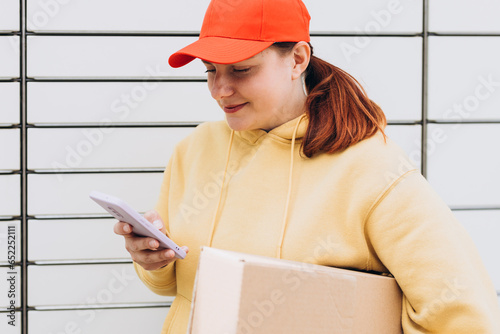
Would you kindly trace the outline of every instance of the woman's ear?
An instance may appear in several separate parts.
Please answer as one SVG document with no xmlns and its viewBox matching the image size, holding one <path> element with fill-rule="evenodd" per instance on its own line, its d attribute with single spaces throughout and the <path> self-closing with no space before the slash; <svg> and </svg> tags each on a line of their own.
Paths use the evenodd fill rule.
<svg viewBox="0 0 500 334">
<path fill-rule="evenodd" d="M 308 67 L 311 55 L 311 48 L 307 42 L 301 41 L 296 44 L 293 49 L 292 52 L 294 62 L 294 66 L 292 70 L 292 79 L 299 79 L 303 73 Z"/>
</svg>

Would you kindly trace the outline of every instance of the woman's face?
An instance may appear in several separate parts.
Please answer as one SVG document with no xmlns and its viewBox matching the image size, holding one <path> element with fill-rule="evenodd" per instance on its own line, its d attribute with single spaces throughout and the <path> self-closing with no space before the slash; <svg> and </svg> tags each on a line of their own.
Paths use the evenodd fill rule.
<svg viewBox="0 0 500 334">
<path fill-rule="evenodd" d="M 232 129 L 236 131 L 262 129 L 268 131 L 302 114 L 305 110 L 305 95 L 302 89 L 301 79 L 294 74 L 295 61 L 293 55 L 282 55 L 271 47 L 251 58 L 237 63 L 225 65 L 207 62 L 203 61 L 207 69 L 208 77 L 208 86 L 212 96 L 225 113 L 227 122 Z"/>
</svg>

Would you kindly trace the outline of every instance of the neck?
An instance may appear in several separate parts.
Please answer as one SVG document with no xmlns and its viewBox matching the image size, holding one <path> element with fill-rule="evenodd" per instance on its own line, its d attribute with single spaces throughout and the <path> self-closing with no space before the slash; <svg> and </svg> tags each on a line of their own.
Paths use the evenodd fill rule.
<svg viewBox="0 0 500 334">
<path fill-rule="evenodd" d="M 272 128 L 261 129 L 268 132 L 277 127 L 289 121 L 298 117 L 306 112 L 306 102 L 307 98 L 301 83 L 299 87 L 297 84 L 290 95 L 292 97 L 287 105 L 281 112 L 282 116 L 279 118 L 279 122 L 277 122 Z"/>
</svg>

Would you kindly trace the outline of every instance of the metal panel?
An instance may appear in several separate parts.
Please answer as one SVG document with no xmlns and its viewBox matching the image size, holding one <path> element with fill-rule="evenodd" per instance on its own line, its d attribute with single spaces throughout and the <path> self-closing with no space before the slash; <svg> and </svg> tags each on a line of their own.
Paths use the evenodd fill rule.
<svg viewBox="0 0 500 334">
<path fill-rule="evenodd" d="M 126 308 L 104 309 L 93 309 L 58 311 L 29 311 L 30 319 L 29 324 L 30 334 L 65 333 L 83 333 L 102 334 L 115 333 L 126 334 L 149 333 L 160 333 L 164 319 L 168 311 L 168 307 L 150 307 L 141 309 Z"/>
<path fill-rule="evenodd" d="M 53 216 L 66 215 L 77 216 L 82 214 L 105 213 L 105 211 L 91 200 L 87 195 L 93 190 L 98 190 L 122 198 L 138 211 L 142 212 L 152 209 L 155 205 L 158 197 L 163 176 L 161 172 L 149 173 L 96 173 L 82 174 L 78 173 L 72 174 L 33 174 L 28 177 L 28 194 L 29 214 L 35 216 L 46 215 Z"/>
<path fill-rule="evenodd" d="M 472 238 L 491 277 L 497 291 L 500 291 L 500 267 L 498 264 L 498 254 L 500 254 L 500 244 L 498 241 L 498 237 L 500 234 L 500 210 L 485 210 L 481 211 L 454 211 L 455 215 L 466 229 L 469 234 Z"/>
<path fill-rule="evenodd" d="M 2 143 L 0 147 L 0 171 L 5 170 L 18 170 L 20 167 L 20 159 L 19 155 L 20 147 L 20 133 L 19 129 L 0 129 L 0 143 Z"/>
<path fill-rule="evenodd" d="M 380 105 L 389 120 L 420 120 L 422 105 L 421 101 L 422 91 L 422 37 L 407 37 L 351 36 L 349 37 L 314 37 L 311 41 L 314 48 L 314 53 L 319 57 L 328 61 L 346 71 L 355 77 L 365 89 L 370 98 Z"/>
<path fill-rule="evenodd" d="M 169 67 L 167 63 L 168 55 L 176 51 L 187 43 L 196 40 L 192 37 L 172 37 L 108 36 L 31 36 L 27 39 L 29 44 L 28 53 L 28 76 L 38 78 L 128 78 L 132 77 L 143 79 L 183 76 L 203 77 L 206 69 L 200 61 L 195 61 L 191 64 L 180 69 L 175 70 Z"/>
<path fill-rule="evenodd" d="M 0 174 L 0 216 L 16 216 L 20 215 L 21 200 L 20 181 L 20 175 L 6 175 Z"/>
<path fill-rule="evenodd" d="M 193 131 L 193 128 L 116 128 L 107 126 L 93 128 L 53 129 L 29 129 L 29 138 L 28 165 L 29 169 L 53 169 L 57 171 L 64 169 L 73 169 L 82 168 L 86 169 L 123 168 L 164 168 L 173 152 L 175 145 L 184 137 Z"/>
<path fill-rule="evenodd" d="M 160 82 L 152 78 L 148 81 L 130 82 L 33 82 L 28 84 L 29 93 L 28 100 L 29 113 L 28 118 L 30 123 L 42 124 L 95 123 L 93 124 L 110 123 L 159 123 L 212 121 L 224 119 L 224 114 L 209 93 L 206 82 Z"/>
<path fill-rule="evenodd" d="M 500 120 L 500 67 L 497 62 L 500 57 L 500 37 L 430 37 L 430 76 L 429 87 L 430 91 L 429 100 L 429 118 L 457 122 L 465 122 L 471 120 Z"/>
<path fill-rule="evenodd" d="M 208 6 L 209 0 L 186 0 L 180 1 L 146 0 L 137 1 L 131 0 L 108 0 L 104 1 L 93 0 L 49 1 L 28 0 L 28 7 L 27 18 L 29 31 L 114 31 L 133 32 L 196 31 L 200 29 L 205 10 Z"/>
<path fill-rule="evenodd" d="M 19 113 L 20 95 L 19 84 L 14 82 L 0 82 L 0 126 L 7 126 L 13 124 L 18 124 L 20 121 Z"/>
<path fill-rule="evenodd" d="M 29 267 L 29 305 L 35 307 L 44 306 L 73 305 L 77 307 L 86 306 L 96 306 L 110 304 L 155 302 L 171 302 L 173 298 L 154 294 L 139 280 L 131 263 L 127 264 L 70 265 L 42 265 Z"/>
<path fill-rule="evenodd" d="M 29 252 L 28 256 L 30 261 L 86 261 L 124 259 L 130 261 L 130 256 L 123 246 L 123 238 L 113 233 L 113 226 L 116 222 L 116 219 L 72 219 L 44 220 L 29 220 L 29 237 L 30 243 Z"/>
<path fill-rule="evenodd" d="M 430 23 L 430 30 L 434 32 L 445 33 L 449 33 L 454 32 L 459 34 L 470 33 L 495 33 L 500 34 L 500 22 L 498 19 L 498 14 L 500 11 L 500 2 L 492 0 L 461 1 L 447 0 L 442 0 L 438 1 L 430 1 L 430 10 L 432 13 Z"/>
<path fill-rule="evenodd" d="M 499 149 L 500 137 L 500 124 L 429 124 L 428 151 L 429 168 L 428 179 L 434 188 L 449 205 L 462 207 L 473 206 L 498 206 L 500 202 L 500 161 Z"/>
<path fill-rule="evenodd" d="M 20 15 L 20 6 L 19 8 L 20 2 L 17 0 L 2 0 L 0 15 L 0 31 L 18 31 L 20 25 L 19 21 Z"/>
<path fill-rule="evenodd" d="M 354 1 L 328 0 L 330 1 L 318 0 L 304 0 L 312 18 L 311 23 L 311 31 L 346 32 L 355 32 L 361 35 L 369 34 L 398 33 L 413 33 L 422 31 L 422 0 L 416 1 L 358 0 Z M 326 13 L 330 19 L 323 19 Z"/>
<path fill-rule="evenodd" d="M 19 67 L 19 50 L 20 40 L 18 36 L 14 36 L 0 36 L 0 79 L 18 78 L 20 76 Z"/>
</svg>

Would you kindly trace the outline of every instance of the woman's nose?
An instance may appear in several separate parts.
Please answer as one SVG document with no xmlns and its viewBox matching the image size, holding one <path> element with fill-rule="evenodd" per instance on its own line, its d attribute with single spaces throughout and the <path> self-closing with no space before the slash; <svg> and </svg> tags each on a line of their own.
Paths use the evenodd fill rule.
<svg viewBox="0 0 500 334">
<path fill-rule="evenodd" d="M 213 98 L 218 101 L 226 97 L 228 97 L 234 94 L 234 90 L 233 85 L 230 79 L 227 75 L 223 75 L 218 73 L 216 73 L 213 78 L 211 84 L 210 91 Z"/>
</svg>

